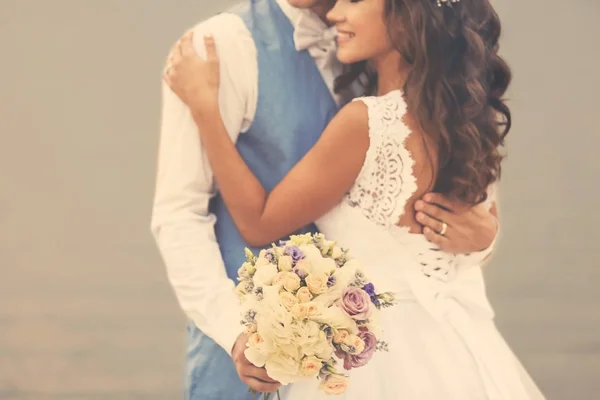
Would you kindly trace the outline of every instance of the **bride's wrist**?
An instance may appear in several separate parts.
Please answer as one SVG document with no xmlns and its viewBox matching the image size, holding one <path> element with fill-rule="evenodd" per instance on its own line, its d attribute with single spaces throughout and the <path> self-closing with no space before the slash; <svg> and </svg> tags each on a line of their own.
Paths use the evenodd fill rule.
<svg viewBox="0 0 600 400">
<path fill-rule="evenodd" d="M 213 122 L 220 117 L 220 108 L 218 102 L 211 102 L 202 105 L 201 107 L 196 107 L 191 110 L 192 116 L 194 120 L 198 124 L 204 124 L 208 122 Z"/>
</svg>

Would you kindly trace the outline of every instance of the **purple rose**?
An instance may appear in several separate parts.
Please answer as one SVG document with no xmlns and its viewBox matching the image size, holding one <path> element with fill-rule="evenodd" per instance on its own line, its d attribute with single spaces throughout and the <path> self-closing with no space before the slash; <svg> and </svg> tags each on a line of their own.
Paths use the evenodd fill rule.
<svg viewBox="0 0 600 400">
<path fill-rule="evenodd" d="M 368 319 L 372 311 L 370 305 L 370 296 L 362 289 L 355 287 L 347 287 L 342 293 L 341 306 L 353 319 L 361 321 Z"/>
<path fill-rule="evenodd" d="M 365 344 L 365 348 L 361 353 L 357 355 L 345 354 L 344 359 L 344 369 L 349 370 L 356 368 L 361 367 L 367 364 L 371 359 L 377 347 L 377 340 L 374 334 L 369 331 L 365 328 L 361 328 L 358 336 L 362 339 Z"/>
<path fill-rule="evenodd" d="M 304 254 L 300 248 L 294 245 L 292 246 L 286 246 L 284 250 L 284 254 L 290 256 L 292 260 L 292 264 L 294 265 L 299 261 L 305 258 Z"/>
</svg>

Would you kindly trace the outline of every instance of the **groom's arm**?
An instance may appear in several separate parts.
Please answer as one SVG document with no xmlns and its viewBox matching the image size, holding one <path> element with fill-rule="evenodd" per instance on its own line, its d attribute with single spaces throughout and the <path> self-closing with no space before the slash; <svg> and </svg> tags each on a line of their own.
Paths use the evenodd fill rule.
<svg viewBox="0 0 600 400">
<path fill-rule="evenodd" d="M 181 307 L 187 316 L 206 334 L 214 340 L 229 353 L 241 331 L 239 301 L 234 293 L 234 282 L 228 278 L 214 231 L 215 216 L 209 212 L 209 202 L 214 193 L 213 174 L 200 141 L 198 131 L 189 110 L 163 81 L 163 105 L 156 188 L 152 218 L 152 231 L 166 267 L 168 277 Z M 204 55 L 202 37 L 206 34 L 212 34 L 220 43 L 221 75 L 220 101 L 222 117 L 233 140 L 244 130 L 253 116 L 255 103 L 250 100 L 255 93 L 255 84 L 249 74 L 256 70 L 256 50 L 251 37 L 241 20 L 233 15 L 222 14 L 195 27 L 194 34 L 198 41 L 195 45 L 199 54 Z"/>
</svg>

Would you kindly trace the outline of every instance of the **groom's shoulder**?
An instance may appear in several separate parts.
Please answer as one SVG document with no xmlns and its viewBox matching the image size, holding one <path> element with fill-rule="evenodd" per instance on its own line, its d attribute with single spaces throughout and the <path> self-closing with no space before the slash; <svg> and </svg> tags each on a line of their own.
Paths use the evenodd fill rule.
<svg viewBox="0 0 600 400">
<path fill-rule="evenodd" d="M 233 42 L 240 39 L 251 38 L 251 35 L 244 22 L 240 16 L 230 12 L 224 12 L 199 22 L 190 29 L 194 32 L 194 36 L 209 34 L 219 38 L 224 41 Z"/>
<path fill-rule="evenodd" d="M 228 65 L 234 62 L 251 62 L 256 56 L 256 47 L 252 36 L 244 22 L 238 15 L 231 13 L 222 13 L 199 22 L 189 28 L 186 32 L 193 32 L 194 38 L 201 38 L 207 35 L 213 36 L 217 45 L 218 58 L 222 61 L 222 65 Z M 203 40 L 194 40 L 194 47 L 199 54 L 204 54 L 205 49 Z"/>
</svg>

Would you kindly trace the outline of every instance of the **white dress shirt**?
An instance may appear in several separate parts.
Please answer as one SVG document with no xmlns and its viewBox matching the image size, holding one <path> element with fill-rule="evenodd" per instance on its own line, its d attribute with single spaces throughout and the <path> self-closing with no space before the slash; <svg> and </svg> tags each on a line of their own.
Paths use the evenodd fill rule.
<svg viewBox="0 0 600 400">
<path fill-rule="evenodd" d="M 152 231 L 166 266 L 168 276 L 182 310 L 200 329 L 230 353 L 237 337 L 242 331 L 239 302 L 234 292 L 235 282 L 228 279 L 214 231 L 215 216 L 209 212 L 209 201 L 215 194 L 213 172 L 200 142 L 197 128 L 186 105 L 163 82 L 163 107 L 156 188 L 152 219 Z M 193 27 L 196 51 L 202 56 L 206 56 L 202 38 L 206 34 L 212 34 L 216 41 L 221 70 L 220 107 L 223 121 L 234 142 L 240 133 L 245 132 L 253 122 L 258 100 L 258 76 L 257 53 L 253 38 L 240 17 L 224 12 Z M 315 52 L 314 47 L 308 48 L 332 94 L 334 77 L 342 70 L 335 57 L 333 35 L 328 35 L 329 44 L 322 40 L 314 45 L 328 47 Z M 278 0 L 279 5 L 295 27 L 300 26 L 310 29 L 325 25 L 317 16 L 308 11 L 292 8 L 286 0 Z"/>
</svg>

